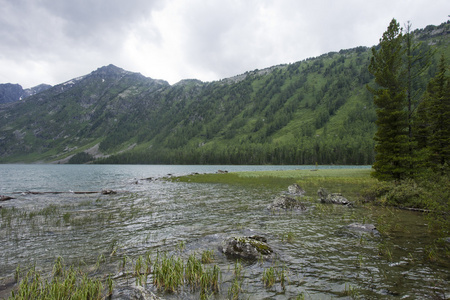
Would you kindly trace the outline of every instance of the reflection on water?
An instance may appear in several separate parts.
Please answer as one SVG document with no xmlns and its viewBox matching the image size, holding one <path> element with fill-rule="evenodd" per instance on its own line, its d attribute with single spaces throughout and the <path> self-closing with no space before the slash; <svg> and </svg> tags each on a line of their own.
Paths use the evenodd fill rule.
<svg viewBox="0 0 450 300">
<path fill-rule="evenodd" d="M 207 250 L 215 250 L 215 262 L 223 272 L 221 293 L 216 297 L 225 298 L 232 279 L 231 272 L 236 261 L 224 257 L 217 249 L 224 238 L 233 235 L 256 233 L 264 235 L 278 255 L 271 261 L 242 262 L 244 276 L 241 297 L 253 299 L 291 299 L 303 294 L 306 299 L 346 297 L 381 298 L 449 298 L 450 263 L 444 260 L 432 261 L 427 259 L 433 238 L 429 233 L 422 215 L 410 212 L 385 210 L 381 208 L 351 208 L 328 205 L 317 205 L 314 200 L 306 203 L 308 209 L 304 212 L 273 213 L 265 209 L 278 193 L 267 189 L 246 188 L 215 184 L 191 184 L 166 182 L 161 180 L 142 180 L 148 177 L 157 177 L 173 171 L 167 170 L 150 172 L 139 166 L 121 166 L 122 170 L 113 173 L 98 166 L 78 166 L 77 179 L 83 174 L 90 183 L 72 179 L 74 191 L 110 188 L 120 191 L 114 195 L 88 194 L 15 194 L 17 199 L 2 203 L 0 237 L 0 278 L 13 277 L 17 265 L 28 266 L 35 264 L 39 269 L 50 270 L 57 256 L 63 257 L 66 263 L 82 266 L 95 265 L 100 255 L 105 256 L 106 266 L 101 270 L 106 274 L 119 272 L 119 266 L 124 257 L 134 259 L 147 252 L 168 251 L 184 257 Z M 11 192 L 28 190 L 53 191 L 69 190 L 71 174 L 67 173 L 64 178 L 41 176 L 41 185 L 36 178 L 27 180 L 33 188 L 24 188 L 23 181 L 9 188 Z M 265 287 L 262 278 L 264 270 L 272 266 L 285 268 L 288 280 L 284 290 L 279 283 L 269 288 Z M 365 222 L 377 224 L 383 231 L 380 237 L 345 230 L 344 226 L 353 222 Z M 195 299 L 199 296 L 186 292 L 181 294 L 164 295 L 165 298 Z M 34 169 L 31 176 L 39 176 L 39 171 Z"/>
</svg>

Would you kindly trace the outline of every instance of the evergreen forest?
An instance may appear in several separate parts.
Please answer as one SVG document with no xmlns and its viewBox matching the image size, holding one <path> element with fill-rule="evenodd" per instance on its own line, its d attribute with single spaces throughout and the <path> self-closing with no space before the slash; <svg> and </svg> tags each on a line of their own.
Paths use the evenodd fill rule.
<svg viewBox="0 0 450 300">
<path fill-rule="evenodd" d="M 376 164 L 380 141 L 377 137 L 379 114 L 377 116 L 376 91 L 382 85 L 377 81 L 373 57 L 383 46 L 382 41 L 374 48 L 360 47 L 332 52 L 293 63 L 250 71 L 234 77 L 212 82 L 203 82 L 193 79 L 170 85 L 166 81 L 147 78 L 138 73 L 131 73 L 112 65 L 103 67 L 89 74 L 58 85 L 20 101 L 0 105 L 0 163 L 25 162 L 136 164 L 274 164 L 309 165 L 314 164 L 367 165 Z M 414 39 L 414 53 L 427 53 L 427 60 L 410 82 L 415 116 L 420 114 L 424 118 L 434 118 L 426 112 L 426 99 L 432 97 L 438 80 L 436 76 L 442 73 L 441 58 L 447 63 L 450 59 L 449 38 L 450 22 L 409 32 Z M 418 145 L 438 145 L 436 141 L 417 140 Z M 419 128 L 426 137 L 431 127 L 423 126 Z M 412 127 L 419 123 L 409 122 L 406 128 Z"/>
</svg>

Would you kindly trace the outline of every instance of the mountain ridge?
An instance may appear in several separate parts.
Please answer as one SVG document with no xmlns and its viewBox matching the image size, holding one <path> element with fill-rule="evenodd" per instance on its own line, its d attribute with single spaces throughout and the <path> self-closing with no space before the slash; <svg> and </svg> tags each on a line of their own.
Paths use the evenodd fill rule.
<svg viewBox="0 0 450 300">
<path fill-rule="evenodd" d="M 373 160 L 373 134 L 375 130 L 375 110 L 372 99 L 365 86 L 373 80 L 367 69 L 371 48 L 358 47 L 325 54 L 294 63 L 274 66 L 207 83 L 196 79 L 185 79 L 172 85 L 163 80 L 148 78 L 139 73 L 130 72 L 111 64 L 55 86 L 17 102 L 0 105 L 0 113 L 5 117 L 0 120 L 0 162 L 44 162 L 148 163 L 287 164 L 370 164 Z M 432 47 L 449 57 L 448 22 L 418 32 L 423 43 L 422 47 Z M 431 76 L 435 64 L 431 64 L 427 77 Z"/>
</svg>

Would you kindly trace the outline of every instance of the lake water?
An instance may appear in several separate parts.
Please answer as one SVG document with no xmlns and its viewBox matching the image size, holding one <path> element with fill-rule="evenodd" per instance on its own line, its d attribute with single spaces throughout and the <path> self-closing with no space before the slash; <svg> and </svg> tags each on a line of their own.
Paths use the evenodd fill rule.
<svg viewBox="0 0 450 300">
<path fill-rule="evenodd" d="M 0 165 L 0 195 L 12 196 L 17 199 L 1 202 L 0 247 L 0 297 L 8 297 L 2 292 L 1 284 L 12 278 L 18 265 L 25 269 L 35 264 L 38 269 L 49 272 L 58 255 L 67 263 L 93 270 L 99 257 L 103 257 L 102 266 L 93 271 L 97 275 L 119 273 L 121 263 L 125 257 L 130 265 L 140 255 L 165 251 L 182 257 L 208 250 L 215 251 L 215 262 L 222 271 L 221 290 L 213 299 L 225 299 L 233 279 L 232 273 L 236 260 L 227 258 L 217 250 L 223 239 L 230 236 L 256 233 L 265 236 L 277 255 L 271 261 L 242 262 L 244 275 L 240 295 L 241 299 L 294 299 L 301 294 L 307 299 L 321 299 L 358 297 L 370 299 L 406 299 L 429 298 L 444 299 L 449 297 L 450 264 L 448 260 L 428 260 L 434 250 L 429 247 L 435 238 L 429 233 L 424 216 L 419 213 L 379 208 L 354 208 L 318 205 L 314 202 L 308 202 L 306 212 L 271 213 L 266 208 L 280 192 L 256 187 L 240 187 L 218 184 L 200 184 L 169 182 L 160 179 L 168 174 L 211 173 L 220 170 L 235 171 L 256 170 L 313 169 L 315 166 L 197 166 L 129 165 Z M 388 233 L 380 236 L 350 232 L 344 226 L 354 222 L 368 222 L 380 227 L 389 227 Z M 262 281 L 262 273 L 272 266 L 287 273 L 288 282 L 283 289 L 279 283 L 268 289 Z M 183 290 L 173 294 L 160 293 L 151 285 L 149 279 L 148 289 L 167 299 L 197 299 L 198 294 Z M 71 192 L 94 192 L 106 189 L 117 191 L 115 195 L 79 194 Z M 116 291 L 125 287 L 129 282 L 123 278 L 116 281 Z M 31 194 L 25 192 L 63 192 L 56 194 Z"/>
</svg>

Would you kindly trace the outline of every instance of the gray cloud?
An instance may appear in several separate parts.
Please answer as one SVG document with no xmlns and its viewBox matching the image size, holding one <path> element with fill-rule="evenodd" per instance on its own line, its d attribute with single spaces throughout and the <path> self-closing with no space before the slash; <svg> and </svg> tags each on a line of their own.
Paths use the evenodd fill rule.
<svg viewBox="0 0 450 300">
<path fill-rule="evenodd" d="M 168 80 L 173 83 L 184 78 L 196 78 L 206 81 L 219 79 L 248 71 L 277 64 L 293 62 L 325 53 L 358 46 L 371 46 L 376 44 L 393 16 L 402 24 L 410 20 L 414 29 L 446 21 L 450 6 L 447 0 L 435 0 L 431 6 L 428 0 L 393 1 L 357 0 L 334 1 L 330 0 L 303 1 L 293 0 L 233 0 L 227 1 L 205 0 L 127 0 L 79 0 L 75 1 L 63 0 L 0 0 L 0 82 L 19 83 L 27 87 L 44 82 L 56 84 L 87 73 L 103 65 L 112 63 L 129 70 L 140 72 L 147 76 Z"/>
</svg>

